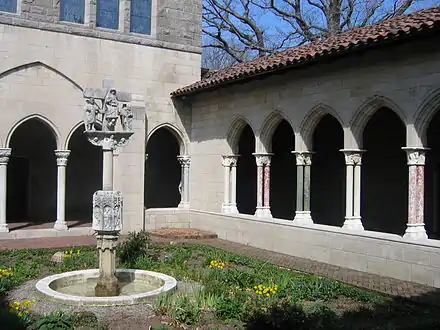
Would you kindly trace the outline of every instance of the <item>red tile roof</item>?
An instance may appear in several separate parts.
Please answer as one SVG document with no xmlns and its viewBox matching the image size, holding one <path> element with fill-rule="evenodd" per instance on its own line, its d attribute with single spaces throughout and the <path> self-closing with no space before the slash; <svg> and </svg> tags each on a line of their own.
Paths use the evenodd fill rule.
<svg viewBox="0 0 440 330">
<path fill-rule="evenodd" d="M 398 41 L 408 36 L 417 35 L 440 28 L 440 6 L 438 6 L 385 20 L 375 24 L 346 31 L 328 38 L 288 49 L 268 56 L 260 57 L 250 61 L 237 64 L 227 68 L 213 72 L 202 80 L 179 89 L 171 93 L 172 96 L 182 96 L 252 77 L 306 64 L 319 59 L 339 55 L 360 49 L 392 41 Z"/>
</svg>

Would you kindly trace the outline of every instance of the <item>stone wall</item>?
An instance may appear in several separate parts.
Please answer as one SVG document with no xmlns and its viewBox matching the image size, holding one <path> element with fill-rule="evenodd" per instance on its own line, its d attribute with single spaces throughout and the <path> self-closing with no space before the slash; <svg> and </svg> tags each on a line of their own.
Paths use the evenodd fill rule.
<svg viewBox="0 0 440 330">
<path fill-rule="evenodd" d="M 294 224 L 290 221 L 275 219 L 257 219 L 251 216 L 235 215 L 226 215 L 215 213 L 191 210 L 190 215 L 191 228 L 210 231 L 216 233 L 219 238 L 268 250 L 331 264 L 352 269 L 432 286 L 440 287 L 440 256 L 438 252 L 440 241 L 428 240 L 420 242 L 407 241 L 396 235 L 371 232 L 354 233 L 341 228 L 319 225 L 303 227 Z"/>
<path fill-rule="evenodd" d="M 49 11 L 22 7 L 22 15 L 0 13 L 0 48 L 3 60 L 0 64 L 0 102 L 2 121 L 0 140 L 2 147 L 7 147 L 13 132 L 22 122 L 30 118 L 36 118 L 44 122 L 51 130 L 57 141 L 57 149 L 67 149 L 70 136 L 76 128 L 80 127 L 83 116 L 83 104 L 82 90 L 87 87 L 102 87 L 104 82 L 114 85 L 118 90 L 133 93 L 136 100 L 143 100 L 134 107 L 133 140 L 115 156 L 115 187 L 124 193 L 124 222 L 126 231 L 142 228 L 144 213 L 143 185 L 146 136 L 158 126 L 166 124 L 170 127 L 174 127 L 188 137 L 190 113 L 184 108 L 179 114 L 168 94 L 179 87 L 190 84 L 200 78 L 201 57 L 197 42 L 185 39 L 164 42 L 159 35 L 155 38 L 64 23 L 56 23 L 50 18 Z M 29 2 L 29 6 L 50 6 L 48 2 Z M 75 194 L 69 194 L 66 199 L 75 198 Z M 175 19 L 169 24 L 178 24 Z M 34 15 L 44 15 L 41 19 Z M 56 219 L 43 219 L 50 222 Z"/>
</svg>

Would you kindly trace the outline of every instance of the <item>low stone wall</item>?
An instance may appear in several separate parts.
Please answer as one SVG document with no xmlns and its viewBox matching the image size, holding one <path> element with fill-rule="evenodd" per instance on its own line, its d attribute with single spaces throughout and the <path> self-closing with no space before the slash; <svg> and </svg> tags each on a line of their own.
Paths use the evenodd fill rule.
<svg viewBox="0 0 440 330">
<path fill-rule="evenodd" d="M 272 219 L 257 219 L 253 216 L 235 215 L 227 215 L 209 212 L 191 210 L 190 214 L 191 228 L 215 232 L 219 238 L 256 247 L 290 255 L 314 260 L 356 270 L 423 284 L 431 286 L 440 287 L 440 241 L 433 240 L 419 241 L 410 241 L 397 235 L 365 231 L 358 233 L 345 230 L 341 228 L 321 225 L 304 226 L 294 225 L 290 220 Z"/>
<path fill-rule="evenodd" d="M 144 229 L 147 230 L 162 228 L 190 228 L 190 218 L 188 209 L 172 208 L 151 208 L 145 210 Z"/>
</svg>

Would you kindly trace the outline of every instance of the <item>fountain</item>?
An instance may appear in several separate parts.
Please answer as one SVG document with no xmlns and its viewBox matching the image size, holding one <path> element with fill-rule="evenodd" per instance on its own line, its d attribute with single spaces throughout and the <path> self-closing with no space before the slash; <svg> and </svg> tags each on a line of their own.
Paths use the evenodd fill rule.
<svg viewBox="0 0 440 330">
<path fill-rule="evenodd" d="M 164 274 L 149 271 L 129 269 L 116 269 L 116 247 L 123 224 L 123 197 L 121 192 L 113 190 L 113 153 L 116 148 L 125 146 L 133 134 L 132 125 L 133 116 L 130 106 L 131 94 L 118 92 L 113 88 L 108 89 L 84 89 L 84 97 L 86 101 L 84 122 L 87 138 L 92 144 L 102 147 L 103 153 L 103 189 L 95 192 L 93 196 L 93 213 L 92 228 L 95 232 L 97 239 L 97 247 L 99 255 L 99 269 L 91 269 L 68 272 L 47 277 L 37 282 L 36 287 L 38 291 L 50 299 L 64 303 L 79 305 L 127 305 L 141 302 L 155 295 L 174 289 L 177 284 L 175 279 Z"/>
</svg>

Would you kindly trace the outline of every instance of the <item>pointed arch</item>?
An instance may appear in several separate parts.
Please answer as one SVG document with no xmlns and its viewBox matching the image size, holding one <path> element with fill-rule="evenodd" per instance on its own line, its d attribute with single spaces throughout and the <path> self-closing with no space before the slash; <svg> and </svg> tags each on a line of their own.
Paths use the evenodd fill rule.
<svg viewBox="0 0 440 330">
<path fill-rule="evenodd" d="M 288 122 L 292 129 L 292 131 L 295 131 L 291 121 L 287 115 L 283 112 L 279 110 L 275 110 L 267 116 L 262 125 L 260 131 L 259 138 L 261 144 L 260 148 L 257 147 L 257 149 L 262 149 L 264 150 L 256 150 L 259 152 L 271 152 L 272 146 L 272 138 L 275 131 L 279 124 L 284 120 Z"/>
<path fill-rule="evenodd" d="M 68 81 L 76 88 L 80 91 L 82 92 L 83 88 L 77 83 L 72 79 L 66 75 L 54 68 L 40 61 L 34 61 L 11 68 L 0 73 L 0 79 L 1 79 L 7 76 L 16 72 L 34 67 L 38 67 L 39 66 L 47 69 L 51 71 L 60 76 Z"/>
<path fill-rule="evenodd" d="M 308 150 L 312 150 L 313 146 L 312 147 L 313 141 L 313 134 L 316 127 L 320 121 L 324 116 L 328 114 L 335 118 L 339 122 L 342 128 L 344 124 L 338 113 L 331 107 L 327 105 L 322 103 L 318 103 L 308 112 L 302 121 L 300 125 L 300 134 L 303 141 Z"/>
<path fill-rule="evenodd" d="M 440 108 L 440 88 L 430 93 L 422 102 L 416 111 L 414 118 L 414 124 L 416 131 L 424 145 L 426 145 L 427 141 L 427 134 L 428 128 L 432 119 L 436 113 Z"/>
<path fill-rule="evenodd" d="M 396 113 L 399 118 L 401 119 L 402 123 L 406 124 L 406 117 L 404 113 L 399 106 L 390 99 L 384 96 L 378 95 L 374 95 L 364 101 L 355 113 L 350 122 L 350 128 L 359 148 L 361 148 L 363 143 L 362 138 L 363 132 L 368 122 L 375 112 L 381 108 L 387 108 L 391 110 Z"/>
<path fill-rule="evenodd" d="M 174 125 L 170 123 L 163 123 L 153 128 L 147 136 L 146 140 L 146 144 L 147 144 L 149 140 L 158 129 L 164 128 L 168 130 L 174 135 L 177 140 L 179 144 L 180 150 L 180 154 L 185 156 L 188 152 L 188 142 L 181 130 Z"/>
<path fill-rule="evenodd" d="M 60 148 L 60 134 L 55 124 L 45 117 L 39 114 L 32 114 L 22 119 L 14 124 L 12 128 L 9 132 L 7 136 L 7 138 L 5 142 L 5 147 L 9 149 L 11 139 L 13 135 L 15 130 L 22 124 L 30 120 L 35 119 L 36 119 L 40 121 L 47 126 L 52 133 L 56 141 L 56 145 L 59 150 Z"/>
<path fill-rule="evenodd" d="M 73 127 L 69 132 L 65 142 L 64 145 L 64 150 L 69 150 L 69 144 L 73 134 L 75 133 L 77 129 L 84 125 L 84 122 L 82 121 L 80 122 L 74 126 Z"/>
<path fill-rule="evenodd" d="M 233 120 L 228 130 L 227 135 L 227 141 L 230 147 L 232 154 L 238 154 L 239 144 L 240 137 L 243 130 L 246 126 L 249 126 L 252 130 L 255 136 L 255 131 L 248 120 L 245 117 L 241 116 L 236 116 Z"/>
</svg>

